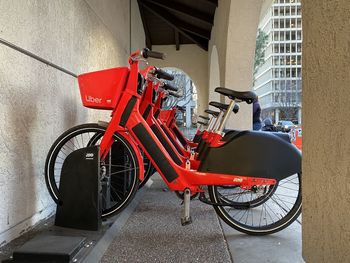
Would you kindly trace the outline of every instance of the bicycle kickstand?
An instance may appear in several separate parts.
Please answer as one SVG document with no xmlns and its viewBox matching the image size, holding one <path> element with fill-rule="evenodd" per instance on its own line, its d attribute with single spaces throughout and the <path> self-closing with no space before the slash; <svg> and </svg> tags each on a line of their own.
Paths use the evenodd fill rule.
<svg viewBox="0 0 350 263">
<path fill-rule="evenodd" d="M 181 222 L 182 226 L 184 226 L 192 223 L 192 220 L 190 214 L 190 202 L 191 194 L 190 189 L 186 188 L 184 192 L 184 213 L 182 218 L 181 216 Z"/>
</svg>

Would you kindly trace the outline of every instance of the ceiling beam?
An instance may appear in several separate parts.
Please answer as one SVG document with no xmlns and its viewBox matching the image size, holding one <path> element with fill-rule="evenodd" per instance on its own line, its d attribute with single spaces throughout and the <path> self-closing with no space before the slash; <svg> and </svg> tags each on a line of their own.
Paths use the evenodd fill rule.
<svg viewBox="0 0 350 263">
<path fill-rule="evenodd" d="M 175 34 L 175 38 L 176 50 L 179 50 L 180 48 L 180 46 L 179 33 L 175 28 L 174 32 Z"/>
<path fill-rule="evenodd" d="M 204 13 L 198 10 L 183 4 L 170 1 L 156 0 L 144 0 L 166 9 L 170 11 L 173 11 L 179 13 L 183 15 L 186 15 L 205 23 L 210 26 L 212 26 L 213 25 L 214 15 L 208 14 L 209 13 Z"/>
<path fill-rule="evenodd" d="M 151 40 L 150 33 L 145 16 L 144 12 L 145 12 L 143 8 L 142 4 L 140 0 L 137 0 L 139 8 L 140 14 L 144 29 L 145 33 L 146 43 L 146 47 L 150 49 L 152 49 L 152 44 Z"/>
<path fill-rule="evenodd" d="M 191 40 L 205 50 L 208 50 L 208 40 L 210 37 L 210 31 L 208 30 L 201 29 L 192 25 L 191 25 L 179 20 L 173 16 L 163 8 L 161 8 L 155 5 L 145 1 L 140 1 L 143 6 L 149 11 L 155 15 L 160 18 L 170 26 L 186 37 Z M 196 35 L 197 37 L 192 36 Z"/>
</svg>

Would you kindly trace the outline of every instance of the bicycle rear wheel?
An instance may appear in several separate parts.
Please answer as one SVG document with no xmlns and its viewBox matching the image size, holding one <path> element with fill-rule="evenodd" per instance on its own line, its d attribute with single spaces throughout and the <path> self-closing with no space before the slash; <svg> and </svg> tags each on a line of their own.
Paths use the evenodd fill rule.
<svg viewBox="0 0 350 263">
<path fill-rule="evenodd" d="M 113 143 L 110 151 L 104 161 L 100 163 L 100 177 L 102 189 L 102 219 L 111 216 L 123 210 L 133 198 L 139 186 L 139 163 L 135 153 L 132 147 L 122 135 L 115 133 Z M 66 157 L 72 152 L 79 149 L 93 145 L 99 145 L 105 131 L 105 128 L 95 124 L 84 124 L 72 128 L 61 135 L 52 146 L 47 157 L 45 167 L 45 179 L 47 187 L 51 196 L 56 203 L 58 202 L 60 176 L 63 163 Z"/>
<path fill-rule="evenodd" d="M 231 201 L 234 205 L 236 203 L 249 203 L 249 199 L 243 200 L 236 200 L 237 196 L 237 189 L 232 188 L 232 191 L 228 190 L 230 188 L 217 186 L 208 186 L 209 195 L 212 202 L 215 203 L 227 203 L 227 206 L 214 206 L 214 208 L 221 219 L 230 226 L 241 232 L 252 235 L 265 235 L 277 232 L 287 227 L 297 219 L 301 212 L 302 201 L 301 184 L 301 174 L 295 174 L 278 182 L 278 184 L 270 191 L 268 195 L 265 195 L 260 199 L 252 194 L 252 198 L 254 205 L 248 208 L 235 209 L 233 206 L 229 206 Z"/>
</svg>

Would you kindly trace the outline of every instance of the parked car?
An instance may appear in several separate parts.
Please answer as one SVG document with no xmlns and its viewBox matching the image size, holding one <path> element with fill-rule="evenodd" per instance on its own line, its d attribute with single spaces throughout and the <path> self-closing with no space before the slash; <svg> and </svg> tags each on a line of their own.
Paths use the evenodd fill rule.
<svg viewBox="0 0 350 263">
<path fill-rule="evenodd" d="M 295 128 L 295 124 L 291 121 L 285 120 L 282 120 L 278 121 L 278 122 L 276 126 L 277 131 L 287 132 L 291 132 L 290 131 L 294 126 Z"/>
</svg>

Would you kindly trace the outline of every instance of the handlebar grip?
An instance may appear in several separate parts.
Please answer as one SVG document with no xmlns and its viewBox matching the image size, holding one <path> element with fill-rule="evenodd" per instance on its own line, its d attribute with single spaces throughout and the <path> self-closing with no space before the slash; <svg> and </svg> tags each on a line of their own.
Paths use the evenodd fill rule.
<svg viewBox="0 0 350 263">
<path fill-rule="evenodd" d="M 171 81 L 174 80 L 174 76 L 168 73 L 161 69 L 157 68 L 155 68 L 156 73 L 158 77 L 159 78 Z"/>
<path fill-rule="evenodd" d="M 165 58 L 165 54 L 160 52 L 152 51 L 147 48 L 144 48 L 142 52 L 142 56 L 145 58 L 152 57 L 150 58 L 160 59 L 164 60 Z"/>
<path fill-rule="evenodd" d="M 170 91 L 169 90 L 168 95 L 172 96 L 176 98 L 179 98 L 183 96 L 181 96 L 177 93 Z"/>
<path fill-rule="evenodd" d="M 166 83 L 164 83 L 162 87 L 163 89 L 177 92 L 178 90 L 178 88 Z"/>
</svg>

